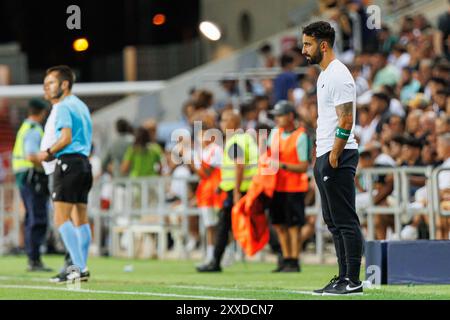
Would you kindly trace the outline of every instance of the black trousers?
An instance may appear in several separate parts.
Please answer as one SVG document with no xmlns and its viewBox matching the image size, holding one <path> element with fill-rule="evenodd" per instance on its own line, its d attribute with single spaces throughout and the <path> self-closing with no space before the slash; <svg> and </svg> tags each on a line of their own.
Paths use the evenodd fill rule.
<svg viewBox="0 0 450 320">
<path fill-rule="evenodd" d="M 40 261 L 41 254 L 40 253 L 40 246 L 44 243 L 46 235 L 48 222 L 48 195 L 41 194 L 36 192 L 33 187 L 25 183 L 20 189 L 20 193 L 25 207 L 25 247 L 28 258 L 31 261 Z"/>
<path fill-rule="evenodd" d="M 354 281 L 359 281 L 362 253 L 363 255 L 363 237 L 358 216 L 355 209 L 355 185 L 354 180 L 359 157 L 358 150 L 344 150 L 339 159 L 337 169 L 333 169 L 329 163 L 329 152 L 317 158 L 314 170 L 314 175 L 321 197 L 322 211 L 324 220 L 332 234 L 337 256 L 339 267 L 339 275 L 341 279 L 347 277 Z"/>
<path fill-rule="evenodd" d="M 227 197 L 224 202 L 222 210 L 220 212 L 219 222 L 218 223 L 216 233 L 216 238 L 214 252 L 214 263 L 220 264 L 223 254 L 228 243 L 229 238 L 229 234 L 232 228 L 232 219 L 231 221 L 233 202 L 233 190 L 227 192 Z M 246 195 L 242 192 L 242 196 Z"/>
</svg>

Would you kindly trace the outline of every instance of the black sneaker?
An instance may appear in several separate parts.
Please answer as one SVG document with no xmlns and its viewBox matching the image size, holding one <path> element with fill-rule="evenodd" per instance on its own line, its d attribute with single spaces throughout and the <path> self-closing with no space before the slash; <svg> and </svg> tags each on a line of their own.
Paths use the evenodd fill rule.
<svg viewBox="0 0 450 320">
<path fill-rule="evenodd" d="M 286 263 L 284 258 L 280 257 L 279 256 L 277 267 L 276 269 L 272 270 L 272 273 L 276 273 L 281 272 L 281 270 L 285 267 L 285 263 Z"/>
<path fill-rule="evenodd" d="M 82 282 L 86 282 L 88 281 L 90 277 L 90 273 L 88 269 L 85 269 L 85 271 L 81 272 L 80 277 L 80 281 Z"/>
<path fill-rule="evenodd" d="M 326 296 L 354 295 L 363 295 L 363 282 L 359 281 L 358 283 L 352 281 L 348 279 L 346 279 L 346 280 L 339 283 L 331 288 L 324 290 L 323 295 Z"/>
<path fill-rule="evenodd" d="M 199 272 L 222 272 L 221 266 L 218 264 L 214 262 L 211 262 L 211 263 L 199 266 L 195 269 Z"/>
<path fill-rule="evenodd" d="M 280 272 L 286 273 L 295 272 L 300 272 L 300 265 L 297 259 L 286 259 L 285 262 L 284 266 L 281 270 Z"/>
<path fill-rule="evenodd" d="M 30 272 L 51 272 L 54 270 L 46 266 L 39 260 L 37 261 L 29 261 L 27 271 Z"/>
<path fill-rule="evenodd" d="M 68 272 L 66 278 L 66 282 L 70 283 L 74 283 L 78 281 L 82 282 L 81 281 L 81 273 L 77 271 L 70 271 L 72 272 Z"/>
<path fill-rule="evenodd" d="M 324 291 L 332 288 L 337 284 L 346 280 L 340 280 L 340 278 L 339 277 L 335 275 L 326 286 L 320 289 L 315 290 L 313 291 L 313 295 L 323 295 Z"/>
<path fill-rule="evenodd" d="M 63 271 L 61 272 L 53 277 L 52 277 L 48 280 L 52 283 L 58 284 L 62 283 L 66 283 L 67 279 L 67 272 Z"/>
<path fill-rule="evenodd" d="M 73 279 L 69 279 L 68 277 L 69 273 L 67 271 L 63 270 L 58 274 L 51 278 L 50 279 L 49 281 L 52 283 L 59 284 L 64 284 L 68 282 L 73 282 Z M 86 282 L 88 281 L 90 277 L 90 273 L 87 269 L 83 272 L 81 272 L 79 277 L 81 282 Z"/>
</svg>

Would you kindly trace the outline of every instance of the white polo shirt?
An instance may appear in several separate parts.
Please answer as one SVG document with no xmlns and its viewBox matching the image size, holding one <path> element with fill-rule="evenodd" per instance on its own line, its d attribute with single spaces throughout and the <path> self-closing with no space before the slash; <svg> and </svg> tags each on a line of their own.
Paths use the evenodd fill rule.
<svg viewBox="0 0 450 320">
<path fill-rule="evenodd" d="M 335 135 L 338 124 L 338 119 L 335 107 L 344 103 L 353 102 L 353 125 L 351 133 L 346 145 L 344 149 L 357 149 L 358 145 L 354 137 L 355 118 L 356 116 L 356 88 L 354 80 L 351 74 L 345 65 L 335 58 L 320 74 L 317 81 L 317 93 L 318 115 L 316 135 L 316 156 L 319 157 L 332 150 L 335 139 Z"/>
<path fill-rule="evenodd" d="M 44 133 L 43 137 L 41 141 L 40 150 L 45 151 L 53 145 L 57 141 L 56 134 L 55 126 L 56 122 L 56 108 L 57 104 L 53 105 L 50 113 L 47 119 L 44 129 Z M 55 169 L 56 164 L 56 160 L 48 162 L 42 162 L 42 165 L 46 174 L 49 175 L 53 173 Z"/>
</svg>

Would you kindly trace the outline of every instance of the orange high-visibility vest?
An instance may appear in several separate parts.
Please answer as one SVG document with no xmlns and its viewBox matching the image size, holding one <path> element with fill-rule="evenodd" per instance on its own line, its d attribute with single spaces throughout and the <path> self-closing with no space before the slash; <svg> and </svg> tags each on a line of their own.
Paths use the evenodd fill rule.
<svg viewBox="0 0 450 320">
<path fill-rule="evenodd" d="M 251 182 L 247 193 L 232 207 L 232 230 L 235 240 L 239 243 L 243 250 L 247 255 L 252 256 L 260 250 L 264 248 L 268 242 L 270 237 L 268 222 L 265 214 L 263 201 L 260 195 L 264 194 L 268 198 L 272 198 L 276 182 L 276 176 L 274 171 L 268 167 L 269 161 L 269 154 L 261 154 L 258 160 L 258 173 L 254 175 Z"/>
<path fill-rule="evenodd" d="M 306 134 L 304 128 L 298 128 L 286 139 L 282 139 L 282 134 L 285 129 L 279 128 L 274 135 L 271 142 L 271 151 L 272 157 L 278 150 L 279 156 L 279 163 L 298 164 L 300 163 L 297 152 L 297 140 L 301 134 Z M 275 191 L 280 192 L 306 192 L 308 189 L 308 177 L 306 173 L 297 173 L 279 168 L 277 175 L 277 181 Z"/>
<path fill-rule="evenodd" d="M 213 168 L 210 165 L 211 159 L 215 151 L 212 147 L 210 152 L 205 160 L 201 159 L 201 167 L 199 171 L 200 181 L 196 191 L 197 207 L 210 207 L 220 209 L 222 206 L 222 204 L 226 197 L 226 193 L 219 190 L 219 186 L 221 181 L 221 171 L 220 167 Z M 212 168 L 211 174 L 208 176 L 204 173 L 207 168 Z"/>
</svg>

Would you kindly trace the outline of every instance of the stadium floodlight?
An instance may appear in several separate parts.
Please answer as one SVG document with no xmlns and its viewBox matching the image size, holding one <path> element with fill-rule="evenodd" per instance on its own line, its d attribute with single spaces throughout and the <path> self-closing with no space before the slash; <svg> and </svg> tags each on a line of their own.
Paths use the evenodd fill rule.
<svg viewBox="0 0 450 320">
<path fill-rule="evenodd" d="M 77 38 L 73 43 L 73 49 L 77 52 L 81 52 L 86 51 L 89 47 L 89 43 L 87 39 L 85 38 Z"/>
<path fill-rule="evenodd" d="M 155 15 L 154 16 L 152 20 L 152 21 L 154 25 L 159 26 L 163 25 L 166 21 L 166 16 L 164 14 L 160 13 Z"/>
<path fill-rule="evenodd" d="M 218 41 L 221 37 L 222 36 L 220 28 L 215 24 L 209 21 L 204 21 L 200 23 L 199 28 L 199 29 L 203 35 L 207 38 L 212 41 Z"/>
</svg>

